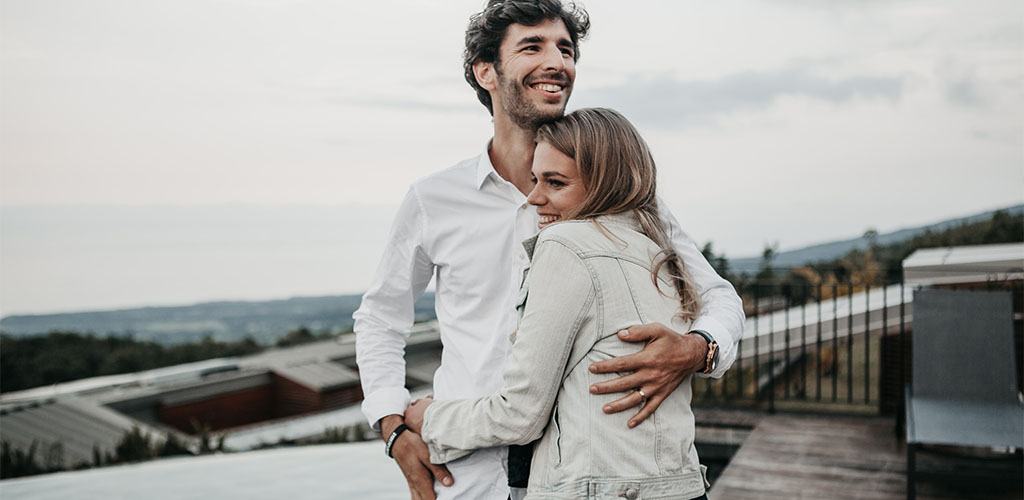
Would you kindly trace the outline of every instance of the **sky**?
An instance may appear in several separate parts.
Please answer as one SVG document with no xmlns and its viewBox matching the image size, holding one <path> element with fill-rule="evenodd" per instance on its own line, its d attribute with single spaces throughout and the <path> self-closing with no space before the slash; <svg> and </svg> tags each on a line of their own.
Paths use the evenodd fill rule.
<svg viewBox="0 0 1024 500">
<path fill-rule="evenodd" d="M 396 0 L 384 2 L 341 2 L 329 0 L 0 0 L 0 314 L 231 299 L 362 292 L 368 286 L 395 207 L 412 181 L 481 152 L 491 134 L 490 118 L 462 77 L 461 54 L 466 20 L 485 3 L 481 0 Z M 1024 202 L 1024 3 L 1017 1 L 893 1 L 727 0 L 718 2 L 589 0 L 592 31 L 582 44 L 571 108 L 602 106 L 618 109 L 641 130 L 659 165 L 659 192 L 694 240 L 733 257 L 753 256 L 771 242 L 783 250 L 861 234 L 870 227 L 886 232 Z M 122 221 L 171 213 L 164 218 L 196 232 Z M 303 250 L 269 250 L 285 237 Z M 307 258 L 318 264 L 297 273 Z"/>
</svg>

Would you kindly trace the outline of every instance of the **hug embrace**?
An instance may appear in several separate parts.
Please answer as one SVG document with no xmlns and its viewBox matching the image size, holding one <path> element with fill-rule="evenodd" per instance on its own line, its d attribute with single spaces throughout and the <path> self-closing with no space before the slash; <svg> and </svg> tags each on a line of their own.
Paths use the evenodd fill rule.
<svg viewBox="0 0 1024 500">
<path fill-rule="evenodd" d="M 694 418 L 690 405 L 692 376 L 720 377 L 733 361 L 743 322 L 742 304 L 730 284 L 717 275 L 657 197 L 655 164 L 646 143 L 626 118 L 611 109 L 587 108 L 562 116 L 575 79 L 579 45 L 590 24 L 584 10 L 555 0 L 497 0 L 471 19 L 466 36 L 465 77 L 494 118 L 494 136 L 483 153 L 413 184 L 397 215 L 375 281 L 356 314 L 357 353 L 364 393 L 363 411 L 406 476 L 414 499 L 704 499 L 707 483 L 694 446 Z M 436 281 L 435 303 L 444 351 L 434 379 L 434 397 L 411 402 L 405 383 L 404 343 L 413 320 L 412 305 L 433 277 Z"/>
</svg>

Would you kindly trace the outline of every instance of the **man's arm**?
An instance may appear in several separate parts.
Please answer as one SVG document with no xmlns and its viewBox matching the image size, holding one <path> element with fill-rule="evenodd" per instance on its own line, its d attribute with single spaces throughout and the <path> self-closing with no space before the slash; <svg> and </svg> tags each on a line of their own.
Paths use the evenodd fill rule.
<svg viewBox="0 0 1024 500">
<path fill-rule="evenodd" d="M 424 249 L 423 232 L 427 222 L 414 188 L 407 193 L 393 223 L 385 250 L 372 285 L 363 297 L 360 308 L 353 314 L 357 360 L 364 397 L 362 409 L 372 428 L 381 432 L 385 440 L 401 422 L 402 415 L 409 404 L 410 396 L 405 386 L 405 365 L 404 352 L 407 338 L 414 319 L 414 302 L 423 292 L 432 277 L 434 266 Z M 452 482 L 447 469 L 430 465 L 425 446 L 419 436 L 410 432 L 403 432 L 392 446 L 392 454 L 406 477 L 413 499 L 434 500 L 433 477 L 448 485 Z"/>
<path fill-rule="evenodd" d="M 708 343 L 699 335 L 683 335 L 655 322 L 621 331 L 619 337 L 626 341 L 647 341 L 647 345 L 641 352 L 592 364 L 591 371 L 595 373 L 609 373 L 629 371 L 633 373 L 592 386 L 591 393 L 598 394 L 633 391 L 622 398 L 605 406 L 605 413 L 614 413 L 639 405 L 643 406 L 628 424 L 632 427 L 640 423 L 656 410 L 659 405 L 689 375 L 704 370 L 707 357 Z M 743 332 L 744 316 L 741 300 L 730 283 L 718 275 L 660 199 L 661 217 L 673 246 L 681 257 L 701 298 L 701 311 L 690 329 L 707 331 L 718 345 L 717 366 L 707 376 L 719 378 L 725 373 L 735 360 L 738 344 Z M 643 389 L 647 401 L 642 396 L 635 389 Z"/>
</svg>

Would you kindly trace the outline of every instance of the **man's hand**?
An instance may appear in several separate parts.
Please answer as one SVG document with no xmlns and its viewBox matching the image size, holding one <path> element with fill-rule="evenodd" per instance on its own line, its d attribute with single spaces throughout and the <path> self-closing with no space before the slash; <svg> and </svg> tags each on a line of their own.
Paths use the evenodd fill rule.
<svg viewBox="0 0 1024 500">
<path fill-rule="evenodd" d="M 614 413 L 642 404 L 637 414 L 628 421 L 630 428 L 637 426 L 653 413 L 687 376 L 705 367 L 708 345 L 704 338 L 698 335 L 681 335 L 659 323 L 651 323 L 619 331 L 619 339 L 631 342 L 647 341 L 645 348 L 637 353 L 618 357 L 592 364 L 589 369 L 594 373 L 634 372 L 611 380 L 592 385 L 590 390 L 594 395 L 630 391 L 628 395 L 606 405 L 602 410 L 606 413 Z M 637 390 L 643 390 L 646 399 Z"/>
<path fill-rule="evenodd" d="M 392 446 L 392 454 L 406 478 L 410 491 L 412 500 L 436 500 L 433 487 L 435 478 L 445 486 L 452 486 L 453 478 L 445 466 L 431 464 L 429 460 L 429 451 L 417 432 L 405 431 L 396 440 Z M 403 424 L 403 418 L 399 415 L 390 415 L 380 420 L 381 435 L 386 441 L 398 425 Z"/>
</svg>

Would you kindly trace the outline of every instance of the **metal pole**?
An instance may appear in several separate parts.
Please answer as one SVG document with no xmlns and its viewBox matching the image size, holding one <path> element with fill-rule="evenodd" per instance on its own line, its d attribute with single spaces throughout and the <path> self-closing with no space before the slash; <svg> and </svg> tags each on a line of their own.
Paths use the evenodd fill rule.
<svg viewBox="0 0 1024 500">
<path fill-rule="evenodd" d="M 771 300 L 770 304 L 769 327 L 769 361 L 768 365 L 769 373 L 769 413 L 774 413 L 775 382 L 774 365 L 774 312 L 775 296 L 768 296 Z M 768 289 L 772 291 L 773 287 Z"/>
<path fill-rule="evenodd" d="M 817 339 L 817 358 L 818 360 L 816 370 L 817 375 L 816 396 L 817 401 L 820 401 L 821 399 L 822 361 L 821 355 L 822 351 L 822 340 L 821 336 L 822 332 L 822 284 L 818 282 L 817 289 L 817 310 L 818 316 L 816 341 Z"/>
<path fill-rule="evenodd" d="M 866 404 L 870 402 L 870 321 L 870 284 L 867 284 L 865 288 L 865 302 L 866 306 L 865 317 L 865 335 L 864 339 L 865 345 L 865 376 L 864 401 Z"/>
<path fill-rule="evenodd" d="M 760 387 L 760 380 L 759 343 L 759 316 L 760 312 L 759 301 L 760 300 L 759 293 L 759 284 L 755 282 L 754 285 L 754 299 L 755 303 L 754 320 L 754 340 L 755 344 L 754 351 L 755 356 L 754 365 L 755 372 L 754 375 L 754 395 L 755 401 L 758 399 Z"/>
<path fill-rule="evenodd" d="M 807 392 L 806 367 L 807 363 L 806 346 L 806 310 L 807 300 L 804 298 L 801 310 L 801 386 L 803 389 L 803 399 L 807 400 Z"/>
<path fill-rule="evenodd" d="M 833 305 L 833 338 L 832 375 L 832 399 L 834 403 L 837 399 L 838 359 L 838 338 L 837 334 L 838 330 L 838 284 L 833 284 L 833 293 L 832 297 Z"/>
<path fill-rule="evenodd" d="M 900 346 L 899 353 L 900 357 L 899 366 L 899 385 L 898 392 L 901 403 L 898 409 L 898 415 L 899 428 L 904 428 L 905 424 L 906 409 L 905 390 L 904 388 L 907 383 L 906 378 L 906 368 L 907 358 L 906 351 L 905 312 L 905 282 L 901 276 L 900 287 L 900 301 L 899 342 Z"/>
<path fill-rule="evenodd" d="M 848 306 L 847 362 L 848 373 L 847 376 L 847 397 L 848 403 L 852 403 L 853 399 L 853 310 L 852 306 L 853 292 L 853 287 L 852 282 L 848 286 L 848 292 L 847 296 Z"/>
<path fill-rule="evenodd" d="M 887 296 L 888 285 L 883 285 L 883 302 L 882 313 L 883 317 L 882 334 L 880 346 L 880 354 L 881 358 L 880 369 L 883 378 L 887 369 L 885 368 L 891 364 L 886 362 L 889 355 L 886 351 L 885 347 L 888 343 L 887 336 L 888 333 Z M 880 393 L 880 407 L 884 396 L 884 393 Z M 884 389 L 884 382 L 881 381 Z"/>
<path fill-rule="evenodd" d="M 785 398 L 790 400 L 790 387 L 791 383 L 790 376 L 790 354 L 789 350 L 790 346 L 790 323 L 789 310 L 791 303 L 788 295 L 786 299 L 785 320 L 785 337 L 784 335 L 785 352 L 784 356 L 785 362 Z"/>
</svg>

